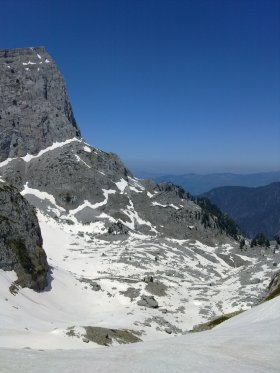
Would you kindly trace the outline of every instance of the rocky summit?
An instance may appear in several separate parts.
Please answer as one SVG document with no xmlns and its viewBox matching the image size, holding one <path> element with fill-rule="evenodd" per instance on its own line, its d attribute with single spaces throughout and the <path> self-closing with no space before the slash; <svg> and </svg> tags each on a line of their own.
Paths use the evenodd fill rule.
<svg viewBox="0 0 280 373">
<path fill-rule="evenodd" d="M 41 46 L 36 48 L 29 48 L 9 50 L 0 50 L 0 161 L 10 157 L 10 158 L 23 156 L 27 154 L 36 154 L 41 150 L 57 141 L 62 141 L 74 137 L 80 136 L 67 95 L 64 80 L 51 57 Z"/>
<path fill-rule="evenodd" d="M 0 224 L 6 229 L 0 231 L 0 307 L 4 316 L 0 321 L 0 331 L 13 323 L 14 317 L 19 321 L 11 337 L 0 333 L 0 346 L 38 348 L 38 340 L 41 348 L 82 348 L 99 342 L 103 345 L 150 340 L 189 332 L 196 326 L 226 314 L 232 314 L 248 309 L 262 300 L 273 273 L 278 270 L 280 259 L 279 248 L 250 248 L 249 242 L 245 240 L 241 250 L 239 242 L 240 232 L 234 224 L 206 199 L 196 199 L 181 188 L 171 183 L 159 183 L 135 178 L 116 154 L 105 152 L 88 144 L 82 139 L 68 99 L 64 81 L 53 60 L 42 47 L 0 51 L 1 86 L 0 90 L 0 180 L 3 185 L 0 194 Z M 44 275 L 37 285 L 19 283 L 16 297 L 9 292 L 9 288 L 21 275 L 25 262 L 20 261 L 22 251 L 30 258 L 36 273 Z M 42 242 L 34 213 L 35 207 L 49 264 L 48 291 L 37 293 L 23 286 L 42 289 L 45 285 L 47 264 L 42 250 Z M 27 278 L 36 278 L 33 273 Z"/>
</svg>

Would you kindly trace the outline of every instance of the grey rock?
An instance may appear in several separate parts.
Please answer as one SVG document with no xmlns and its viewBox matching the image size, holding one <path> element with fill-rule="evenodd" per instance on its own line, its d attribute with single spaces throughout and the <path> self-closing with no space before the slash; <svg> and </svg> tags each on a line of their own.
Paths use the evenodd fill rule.
<svg viewBox="0 0 280 373">
<path fill-rule="evenodd" d="M 141 339 L 137 337 L 135 332 L 128 330 L 111 329 L 100 327 L 85 326 L 86 333 L 85 338 L 91 341 L 104 346 L 108 346 L 112 344 L 113 340 L 114 340 L 120 344 L 134 343 L 142 341 L 141 340 Z"/>
<path fill-rule="evenodd" d="M 42 247 L 43 242 L 40 229 L 34 209 L 19 193 L 14 187 L 6 185 L 0 182 L 0 269 L 8 271 L 14 270 L 17 273 L 18 279 L 10 289 L 11 291 L 16 292 L 17 286 L 28 287 L 38 291 L 43 290 L 47 285 L 47 281 L 48 265 L 45 252 Z"/>
<path fill-rule="evenodd" d="M 140 290 L 132 287 L 130 287 L 125 291 L 119 292 L 123 295 L 131 299 L 132 300 L 138 297 L 140 293 Z"/>
<path fill-rule="evenodd" d="M 144 278 L 144 282 L 149 283 L 154 281 L 153 276 L 145 276 Z"/>
<path fill-rule="evenodd" d="M 158 303 L 154 297 L 152 296 L 150 296 L 142 295 L 140 300 L 136 303 L 140 306 L 146 307 L 149 308 L 158 308 Z"/>
<path fill-rule="evenodd" d="M 115 235 L 119 235 L 126 234 L 124 235 L 128 234 L 129 230 L 124 224 L 119 221 L 117 223 L 113 223 L 113 224 L 109 226 L 108 230 L 108 234 Z"/>
<path fill-rule="evenodd" d="M 166 296 L 167 286 L 162 283 L 158 281 L 155 282 L 149 282 L 146 286 L 145 290 L 154 295 L 159 296 Z"/>
<path fill-rule="evenodd" d="M 96 282 L 91 282 L 90 286 L 91 284 L 91 289 L 95 291 L 100 291 L 101 290 L 101 286 Z"/>
<path fill-rule="evenodd" d="M 8 50 L 0 50 L 0 131 L 1 135 L 0 142 L 0 161 L 10 157 L 16 157 L 23 156 L 27 154 L 36 154 L 42 149 L 50 145 L 56 141 L 63 141 L 70 138 L 76 137 L 80 137 L 80 131 L 77 126 L 67 94 L 64 80 L 57 68 L 53 60 L 42 46 L 35 48 L 28 48 Z"/>
<path fill-rule="evenodd" d="M 101 286 L 95 281 L 91 279 L 85 278 L 80 278 L 79 281 L 85 283 L 89 284 L 92 290 L 95 291 L 99 291 L 101 290 Z"/>
</svg>

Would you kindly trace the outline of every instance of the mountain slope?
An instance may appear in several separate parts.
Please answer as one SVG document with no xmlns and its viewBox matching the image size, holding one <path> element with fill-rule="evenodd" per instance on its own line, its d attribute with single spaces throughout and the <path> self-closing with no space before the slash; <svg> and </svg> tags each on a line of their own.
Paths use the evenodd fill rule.
<svg viewBox="0 0 280 373">
<path fill-rule="evenodd" d="M 227 214 L 251 237 L 255 236 L 257 233 L 261 232 L 268 236 L 271 240 L 280 229 L 280 182 L 257 188 L 233 187 L 223 187 L 214 189 L 203 195 L 219 207 L 223 212 Z"/>
<path fill-rule="evenodd" d="M 271 183 L 280 181 L 280 172 L 263 172 L 265 173 L 245 174 L 219 173 L 203 175 L 196 174 L 174 175 L 166 175 L 154 178 L 155 182 L 169 181 L 181 186 L 187 191 L 194 195 L 197 195 L 205 193 L 215 188 L 225 186 L 236 186 L 253 187 L 264 186 Z"/>
<path fill-rule="evenodd" d="M 99 349 L 62 351 L 46 351 L 5 349 L 0 351 L 0 367 L 2 372 L 25 372 L 27 368 L 30 373 L 37 372 L 39 365 L 41 373 L 58 372 L 73 373 L 81 370 L 91 372 L 94 365 L 94 371 L 103 372 L 147 372 L 160 373 L 165 372 L 178 373 L 184 371 L 204 372 L 213 373 L 222 372 L 237 373 L 244 372 L 248 373 L 279 372 L 279 352 L 280 338 L 279 327 L 280 299 L 279 297 L 233 318 L 210 331 L 187 335 L 175 338 L 171 344 L 169 339 L 116 347 L 110 350 Z"/>
</svg>

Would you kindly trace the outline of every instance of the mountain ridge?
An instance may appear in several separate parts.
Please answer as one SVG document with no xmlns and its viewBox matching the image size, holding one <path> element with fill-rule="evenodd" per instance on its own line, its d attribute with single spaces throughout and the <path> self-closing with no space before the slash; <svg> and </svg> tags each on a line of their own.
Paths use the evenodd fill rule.
<svg viewBox="0 0 280 373">
<path fill-rule="evenodd" d="M 263 233 L 268 236 L 268 238 L 273 239 L 280 229 L 280 182 L 275 182 L 268 185 L 254 188 L 237 186 L 216 188 L 203 195 L 219 207 L 223 212 L 227 214 L 252 238 L 258 233 Z"/>
<path fill-rule="evenodd" d="M 263 186 L 267 185 L 271 183 L 280 181 L 280 171 L 276 171 L 274 172 L 263 172 L 247 174 L 225 173 L 201 174 L 197 174 L 193 173 L 180 175 L 166 175 L 158 176 L 153 178 L 156 182 L 169 181 L 181 186 L 187 191 L 194 195 L 199 195 L 207 192 L 215 188 L 225 186 L 243 186 L 252 187 Z"/>
</svg>

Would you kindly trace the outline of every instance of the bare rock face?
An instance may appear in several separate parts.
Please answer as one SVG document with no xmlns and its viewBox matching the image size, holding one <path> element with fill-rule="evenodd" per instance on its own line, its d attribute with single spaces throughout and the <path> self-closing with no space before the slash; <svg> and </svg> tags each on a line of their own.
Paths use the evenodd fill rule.
<svg viewBox="0 0 280 373">
<path fill-rule="evenodd" d="M 20 194 L 15 188 L 7 185 L 0 182 L 0 269 L 9 271 L 13 270 L 17 273 L 18 279 L 15 285 L 19 285 L 22 287 L 28 287 L 38 291 L 43 290 L 47 285 L 47 277 L 48 265 L 45 252 L 42 248 L 42 241 L 41 232 L 34 209 Z"/>
<path fill-rule="evenodd" d="M 70 103 L 68 99 L 64 80 L 52 59 L 42 46 L 35 48 L 28 48 L 8 50 L 0 50 L 0 162 L 8 158 L 13 158 L 36 153 L 57 141 L 61 141 L 75 137 L 80 137 L 80 132 L 75 121 Z"/>
</svg>

